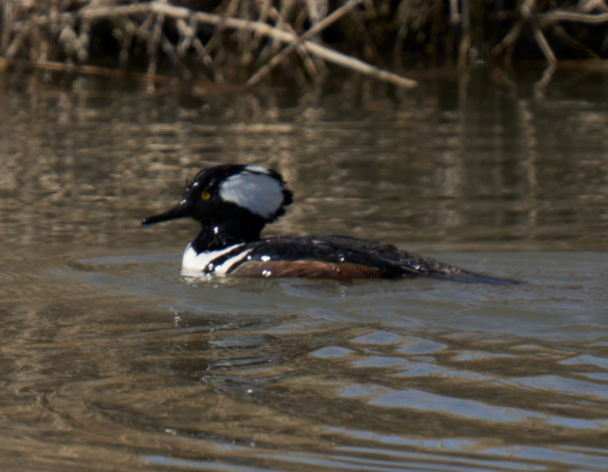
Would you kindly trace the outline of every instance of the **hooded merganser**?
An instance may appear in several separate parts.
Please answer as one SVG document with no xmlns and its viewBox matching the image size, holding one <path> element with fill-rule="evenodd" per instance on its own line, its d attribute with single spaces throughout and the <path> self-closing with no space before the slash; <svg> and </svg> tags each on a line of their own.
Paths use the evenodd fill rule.
<svg viewBox="0 0 608 472">
<path fill-rule="evenodd" d="M 285 213 L 285 207 L 291 204 L 293 195 L 280 174 L 273 170 L 255 165 L 233 165 L 229 164 L 203 168 L 191 182 L 186 182 L 182 198 L 177 205 L 163 213 L 143 219 L 142 224 L 148 225 L 179 218 L 190 217 L 201 223 L 200 233 L 185 249 L 181 269 L 186 273 L 225 275 L 244 277 L 297 277 L 343 279 L 368 278 L 408 278 L 420 276 L 463 282 L 473 282 L 495 284 L 519 284 L 519 281 L 494 277 L 470 271 L 402 250 L 392 245 L 342 236 L 289 236 L 260 239 L 260 234 L 266 224 L 274 221 Z"/>
</svg>

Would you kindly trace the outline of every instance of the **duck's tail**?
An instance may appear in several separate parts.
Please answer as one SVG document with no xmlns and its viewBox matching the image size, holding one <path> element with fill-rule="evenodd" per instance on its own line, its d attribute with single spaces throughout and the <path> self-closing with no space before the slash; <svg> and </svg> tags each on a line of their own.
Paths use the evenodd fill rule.
<svg viewBox="0 0 608 472">
<path fill-rule="evenodd" d="M 473 272 L 461 269 L 461 270 L 454 272 L 447 272 L 449 273 L 432 271 L 420 274 L 422 276 L 442 280 L 465 283 L 471 283 L 495 285 L 521 285 L 526 283 L 524 281 L 492 276 L 481 273 Z"/>
</svg>

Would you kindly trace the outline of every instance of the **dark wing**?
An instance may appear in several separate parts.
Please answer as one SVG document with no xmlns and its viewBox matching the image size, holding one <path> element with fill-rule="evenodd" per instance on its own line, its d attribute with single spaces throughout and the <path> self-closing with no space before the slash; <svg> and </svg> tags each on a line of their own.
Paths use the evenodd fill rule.
<svg viewBox="0 0 608 472">
<path fill-rule="evenodd" d="M 487 275 L 482 273 L 471 271 L 439 261 L 435 259 L 410 252 L 400 249 L 393 245 L 342 236 L 322 236 L 324 240 L 331 241 L 337 244 L 353 247 L 363 251 L 372 253 L 397 263 L 410 275 L 467 283 L 481 283 L 499 285 L 520 285 L 521 281 Z"/>
<path fill-rule="evenodd" d="M 368 253 L 353 246 L 340 244 L 340 241 L 326 240 L 322 237 L 276 237 L 248 244 L 245 248 L 250 250 L 246 258 L 234 265 L 228 270 L 228 274 L 235 276 L 254 277 L 296 277 L 342 279 L 369 278 L 392 278 L 408 276 L 400 264 L 373 253 Z"/>
<path fill-rule="evenodd" d="M 272 238 L 248 244 L 249 255 L 230 268 L 228 273 L 235 276 L 256 277 L 298 277 L 344 279 L 367 278 L 400 278 L 421 276 L 463 282 L 471 282 L 497 284 L 514 284 L 518 282 L 507 279 L 496 278 L 469 271 L 422 256 L 401 250 L 394 246 L 370 241 L 340 236 L 313 236 L 309 237 L 282 237 Z"/>
</svg>

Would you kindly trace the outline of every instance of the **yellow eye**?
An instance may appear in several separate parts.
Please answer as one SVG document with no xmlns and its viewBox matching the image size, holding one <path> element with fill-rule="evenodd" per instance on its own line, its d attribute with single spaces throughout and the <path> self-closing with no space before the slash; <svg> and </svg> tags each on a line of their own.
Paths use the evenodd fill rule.
<svg viewBox="0 0 608 472">
<path fill-rule="evenodd" d="M 202 200 L 206 201 L 210 199 L 211 198 L 211 194 L 207 191 L 204 191 L 201 196 Z"/>
</svg>

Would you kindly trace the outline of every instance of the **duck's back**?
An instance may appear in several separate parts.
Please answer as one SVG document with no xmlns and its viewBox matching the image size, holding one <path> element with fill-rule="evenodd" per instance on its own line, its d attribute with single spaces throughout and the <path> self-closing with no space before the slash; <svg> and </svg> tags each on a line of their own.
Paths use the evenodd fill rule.
<svg viewBox="0 0 608 472">
<path fill-rule="evenodd" d="M 371 278 L 386 278 L 429 277 L 464 282 L 472 282 L 496 284 L 517 284 L 514 280 L 492 277 L 440 262 L 434 259 L 402 250 L 393 245 L 342 236 L 324 235 L 301 237 L 276 237 L 236 246 L 231 250 L 224 252 L 214 261 L 213 266 L 223 266 L 226 275 L 245 277 L 294 277 L 344 279 Z M 225 266 L 227 262 L 232 262 L 229 267 Z"/>
</svg>

